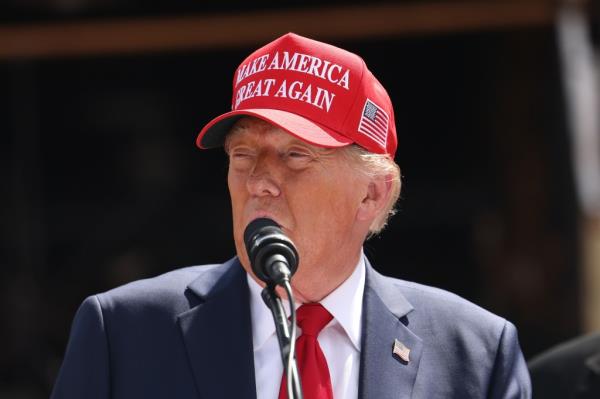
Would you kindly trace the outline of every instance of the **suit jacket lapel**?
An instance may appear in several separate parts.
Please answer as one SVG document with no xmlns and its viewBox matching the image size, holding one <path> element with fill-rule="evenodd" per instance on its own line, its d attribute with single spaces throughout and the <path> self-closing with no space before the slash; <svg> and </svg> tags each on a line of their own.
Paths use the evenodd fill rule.
<svg viewBox="0 0 600 399">
<path fill-rule="evenodd" d="M 236 258 L 224 264 L 206 271 L 197 279 L 189 285 L 187 295 L 191 292 L 198 296 L 201 303 L 178 316 L 178 321 L 196 383 L 197 390 L 202 398 L 256 398 L 251 324 L 247 281 L 243 270 Z"/>
<path fill-rule="evenodd" d="M 414 309 L 394 285 L 391 280 L 375 272 L 367 261 L 367 270 L 363 306 L 363 316 L 361 360 L 359 383 L 359 398 L 367 399 L 410 398 L 417 374 L 423 348 L 422 341 L 405 326 L 401 320 L 406 320 L 405 316 Z M 410 349 L 409 362 L 404 362 L 392 352 L 395 339 L 399 341 Z"/>
</svg>

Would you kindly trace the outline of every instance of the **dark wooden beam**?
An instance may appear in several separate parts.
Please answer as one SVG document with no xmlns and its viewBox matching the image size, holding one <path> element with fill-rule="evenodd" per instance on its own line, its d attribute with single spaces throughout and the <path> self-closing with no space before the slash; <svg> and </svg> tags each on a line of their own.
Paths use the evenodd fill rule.
<svg viewBox="0 0 600 399">
<path fill-rule="evenodd" d="M 0 60 L 112 54 L 157 52 L 161 51 L 218 48 L 253 45 L 266 42 L 281 34 L 290 31 L 320 39 L 347 39 L 486 30 L 548 25 L 553 23 L 555 12 L 554 2 L 541 0 L 516 2 L 479 2 L 475 1 L 443 2 L 431 2 L 411 4 L 308 8 L 299 10 L 249 12 L 245 13 L 175 17 L 106 20 L 65 23 L 0 26 Z"/>
</svg>

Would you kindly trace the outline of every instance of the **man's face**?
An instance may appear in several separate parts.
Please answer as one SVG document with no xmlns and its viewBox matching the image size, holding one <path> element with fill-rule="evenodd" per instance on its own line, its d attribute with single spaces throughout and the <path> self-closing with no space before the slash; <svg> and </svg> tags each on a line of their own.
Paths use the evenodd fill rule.
<svg viewBox="0 0 600 399">
<path fill-rule="evenodd" d="M 237 127 L 227 138 L 226 147 L 229 157 L 228 184 L 231 198 L 236 250 L 245 269 L 251 273 L 242 235 L 247 225 L 256 218 L 267 217 L 277 222 L 296 245 L 299 253 L 300 261 L 298 270 L 292 281 L 296 295 L 302 301 L 313 301 L 318 300 L 335 288 L 352 272 L 357 261 L 368 224 L 357 222 L 357 211 L 366 194 L 368 179 L 354 169 L 347 158 L 340 150 L 315 147 L 298 139 L 282 130 L 258 119 L 244 118 L 237 123 Z"/>
</svg>

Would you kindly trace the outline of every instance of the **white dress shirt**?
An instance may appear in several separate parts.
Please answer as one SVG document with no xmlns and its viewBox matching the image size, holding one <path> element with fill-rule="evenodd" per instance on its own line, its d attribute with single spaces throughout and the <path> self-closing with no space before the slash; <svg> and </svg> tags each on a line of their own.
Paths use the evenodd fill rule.
<svg viewBox="0 0 600 399">
<path fill-rule="evenodd" d="M 318 340 L 328 364 L 334 397 L 338 399 L 356 399 L 358 395 L 358 383 L 361 341 L 362 302 L 365 282 L 365 265 L 362 253 L 360 259 L 352 275 L 320 302 L 333 316 L 332 321 L 319 333 Z M 256 390 L 258 399 L 277 399 L 278 397 L 283 369 L 279 346 L 271 313 L 261 298 L 262 287 L 248 275 L 248 282 L 250 290 L 250 305 L 252 325 Z M 288 303 L 284 300 L 284 307 L 288 312 Z M 298 337 L 302 332 L 298 327 Z"/>
</svg>

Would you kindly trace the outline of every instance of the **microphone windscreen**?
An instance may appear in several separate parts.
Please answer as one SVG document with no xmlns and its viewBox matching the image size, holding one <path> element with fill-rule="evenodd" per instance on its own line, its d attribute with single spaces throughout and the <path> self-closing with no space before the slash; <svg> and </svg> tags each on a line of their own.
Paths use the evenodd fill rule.
<svg viewBox="0 0 600 399">
<path fill-rule="evenodd" d="M 267 218 L 258 218 L 249 223 L 244 232 L 244 241 L 247 248 L 251 245 L 251 241 L 253 237 L 265 227 L 271 227 L 278 228 L 280 227 L 276 222 L 271 219 Z"/>
<path fill-rule="evenodd" d="M 283 232 L 280 226 L 274 220 L 267 218 L 259 218 L 249 223 L 244 232 L 244 239 L 246 250 L 251 267 L 255 275 L 261 280 L 269 284 L 273 283 L 280 284 L 282 281 L 287 280 L 294 274 L 298 266 L 298 253 L 292 241 Z M 281 269 L 282 263 L 285 264 L 285 269 Z"/>
</svg>

